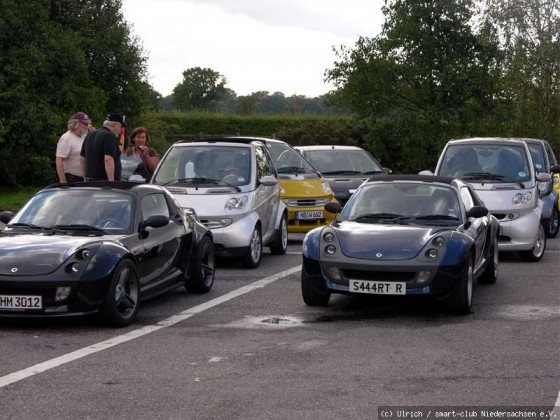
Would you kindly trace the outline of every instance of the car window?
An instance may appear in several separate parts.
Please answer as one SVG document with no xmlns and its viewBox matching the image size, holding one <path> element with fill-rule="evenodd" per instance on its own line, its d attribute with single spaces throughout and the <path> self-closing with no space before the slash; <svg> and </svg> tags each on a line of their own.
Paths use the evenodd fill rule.
<svg viewBox="0 0 560 420">
<path fill-rule="evenodd" d="M 469 188 L 465 186 L 460 189 L 460 193 L 461 199 L 466 210 L 468 210 L 474 206 L 475 204 L 474 200 L 471 194 L 471 192 Z"/>
<path fill-rule="evenodd" d="M 233 147 L 213 145 L 197 145 L 195 146 L 180 146 L 172 147 L 162 160 L 154 181 L 159 184 L 165 184 L 173 180 L 190 179 L 205 180 L 219 182 L 224 182 L 238 186 L 249 184 L 251 179 L 251 155 L 249 147 Z"/>
<path fill-rule="evenodd" d="M 170 216 L 168 205 L 165 197 L 163 193 L 158 193 L 145 196 L 142 200 L 141 204 L 142 216 L 144 220 L 147 220 L 150 216 L 161 215 L 168 217 Z"/>
<path fill-rule="evenodd" d="M 298 152 L 289 145 L 281 143 L 269 142 L 267 146 L 273 159 L 276 169 L 279 175 L 283 174 L 304 173 L 312 174 L 317 172 L 317 169 Z"/>
<path fill-rule="evenodd" d="M 257 175 L 258 179 L 259 179 L 265 176 L 275 175 L 273 163 L 269 155 L 265 150 L 263 146 L 256 145 L 255 149 L 257 160 Z"/>
<path fill-rule="evenodd" d="M 364 150 L 352 150 L 331 149 L 327 150 L 309 150 L 305 154 L 318 170 L 324 174 L 346 172 L 372 173 L 377 172 L 384 172 L 383 168 Z"/>
<path fill-rule="evenodd" d="M 447 148 L 437 175 L 452 177 L 461 177 L 465 179 L 479 179 L 492 180 L 496 182 L 521 182 L 530 180 L 532 174 L 524 147 L 520 145 L 492 145 L 467 144 L 463 145 L 451 145 Z"/>
<path fill-rule="evenodd" d="M 545 158 L 545 151 L 542 145 L 533 143 L 529 143 L 528 146 L 532 157 L 533 163 L 538 172 L 548 172 L 548 170 Z"/>
</svg>

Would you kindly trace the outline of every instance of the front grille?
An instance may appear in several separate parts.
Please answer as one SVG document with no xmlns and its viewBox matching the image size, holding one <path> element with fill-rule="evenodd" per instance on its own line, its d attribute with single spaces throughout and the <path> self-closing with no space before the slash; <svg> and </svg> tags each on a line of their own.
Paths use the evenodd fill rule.
<svg viewBox="0 0 560 420">
<path fill-rule="evenodd" d="M 325 205 L 328 201 L 329 200 L 323 199 L 296 199 L 298 200 L 292 199 L 294 200 L 287 200 L 286 199 L 285 204 L 290 207 L 320 207 Z"/>
</svg>

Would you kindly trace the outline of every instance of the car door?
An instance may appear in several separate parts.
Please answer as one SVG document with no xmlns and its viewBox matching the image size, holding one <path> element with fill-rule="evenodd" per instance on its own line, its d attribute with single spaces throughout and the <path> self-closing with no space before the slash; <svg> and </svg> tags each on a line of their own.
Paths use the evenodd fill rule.
<svg viewBox="0 0 560 420">
<path fill-rule="evenodd" d="M 476 272 L 484 262 L 483 256 L 485 251 L 485 247 L 492 244 L 486 244 L 488 235 L 487 234 L 490 224 L 489 215 L 478 218 L 472 218 L 468 221 L 470 222 L 466 233 L 473 238 L 475 245 L 475 263 L 474 268 Z M 478 198 L 470 186 L 462 186 L 460 189 L 460 196 L 465 209 L 468 210 L 474 206 L 483 204 Z"/>
<path fill-rule="evenodd" d="M 258 180 L 265 176 L 276 176 L 274 165 L 270 156 L 264 145 L 255 145 L 256 164 L 257 184 L 257 188 L 255 197 L 258 208 L 259 219 L 261 220 L 261 230 L 263 238 L 265 238 L 272 234 L 275 226 L 275 220 L 280 200 L 279 195 L 279 185 L 267 186 L 259 184 Z"/>
<path fill-rule="evenodd" d="M 146 227 L 142 234 L 144 247 L 144 251 L 141 257 L 140 266 L 140 271 L 141 283 L 143 286 L 156 287 L 180 274 L 175 262 L 181 249 L 181 243 L 185 231 L 182 223 L 177 223 L 172 216 L 164 192 L 146 195 L 141 199 L 141 220 L 146 221 L 150 216 L 161 215 L 170 218 L 169 224 L 161 227 Z"/>
</svg>

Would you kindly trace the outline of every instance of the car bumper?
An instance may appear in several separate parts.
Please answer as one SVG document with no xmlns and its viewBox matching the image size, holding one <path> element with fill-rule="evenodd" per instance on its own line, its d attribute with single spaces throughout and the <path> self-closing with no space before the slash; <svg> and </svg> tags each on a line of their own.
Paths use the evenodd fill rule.
<svg viewBox="0 0 560 420">
<path fill-rule="evenodd" d="M 334 280 L 325 274 L 325 266 L 316 261 L 303 257 L 303 267 L 314 289 L 320 293 L 329 292 L 343 294 L 354 294 L 349 287 L 349 280 L 353 279 L 357 280 L 391 282 L 399 281 L 406 283 L 406 295 L 423 295 L 437 297 L 444 297 L 450 294 L 460 280 L 466 267 L 465 263 L 460 263 L 451 266 L 439 267 L 407 263 L 402 261 L 386 262 L 382 265 L 372 262 L 342 265 L 338 267 L 341 273 L 341 278 Z M 432 271 L 431 276 L 426 281 L 418 282 L 420 271 Z"/>
<path fill-rule="evenodd" d="M 17 280 L 4 278 L 0 280 L 0 295 L 5 297 L 22 296 L 41 296 L 42 304 L 42 309 L 8 309 L 0 308 L 0 317 L 55 317 L 78 316 L 96 313 L 104 298 L 107 287 L 107 280 L 67 282 L 63 283 L 50 280 L 37 281 L 37 279 L 32 279 L 18 278 Z M 71 293 L 66 299 L 59 301 L 55 300 L 56 291 L 57 287 L 71 287 Z"/>
<path fill-rule="evenodd" d="M 527 213 L 514 220 L 508 220 L 505 218 L 499 219 L 500 227 L 500 232 L 498 244 L 499 251 L 518 251 L 529 250 L 533 248 L 537 237 L 539 226 L 541 222 L 541 212 L 536 209 L 535 211 Z"/>
</svg>

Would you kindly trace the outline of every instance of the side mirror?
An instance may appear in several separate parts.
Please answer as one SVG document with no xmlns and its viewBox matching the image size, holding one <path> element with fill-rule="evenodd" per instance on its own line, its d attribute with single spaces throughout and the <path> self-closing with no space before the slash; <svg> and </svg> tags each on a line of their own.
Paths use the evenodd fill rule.
<svg viewBox="0 0 560 420">
<path fill-rule="evenodd" d="M 340 212 L 342 209 L 342 207 L 340 203 L 338 202 L 330 202 L 324 205 L 324 207 L 325 211 L 335 214 L 340 213 Z"/>
<path fill-rule="evenodd" d="M 170 223 L 169 222 L 169 218 L 167 216 L 161 215 L 156 215 L 148 217 L 145 221 L 141 222 L 140 228 L 143 230 L 148 227 L 157 228 L 165 226 Z"/>
<path fill-rule="evenodd" d="M 392 170 L 390 168 L 384 167 L 383 168 L 387 174 L 392 174 Z"/>
<path fill-rule="evenodd" d="M 466 213 L 467 218 L 478 218 L 486 216 L 490 213 L 489 212 L 487 208 L 483 206 L 472 206 Z"/>
<path fill-rule="evenodd" d="M 553 166 L 552 166 L 550 170 L 552 174 L 553 173 L 560 173 L 560 165 L 555 165 Z"/>
<path fill-rule="evenodd" d="M 276 178 L 273 176 L 268 175 L 263 177 L 258 180 L 259 184 L 266 186 L 273 186 L 277 184 L 278 182 L 277 178 Z"/>
<path fill-rule="evenodd" d="M 550 173 L 546 173 L 540 172 L 537 175 L 537 181 L 540 182 L 549 182 L 552 178 Z"/>
<path fill-rule="evenodd" d="M 429 170 L 424 170 L 422 171 L 421 171 L 417 174 L 420 175 L 432 176 L 435 174 Z"/>
<path fill-rule="evenodd" d="M 9 211 L 4 211 L 0 213 L 0 222 L 7 224 L 11 221 L 15 214 L 13 212 Z"/>
</svg>

